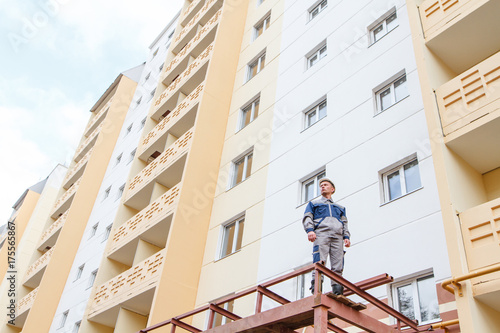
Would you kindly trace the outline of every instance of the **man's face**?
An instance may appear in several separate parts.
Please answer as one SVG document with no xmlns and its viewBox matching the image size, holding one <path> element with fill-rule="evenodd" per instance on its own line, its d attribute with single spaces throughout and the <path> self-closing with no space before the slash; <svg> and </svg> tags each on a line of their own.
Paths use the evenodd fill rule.
<svg viewBox="0 0 500 333">
<path fill-rule="evenodd" d="M 326 181 L 324 181 L 320 183 L 321 195 L 332 195 L 335 191 L 335 189 L 330 182 Z"/>
</svg>

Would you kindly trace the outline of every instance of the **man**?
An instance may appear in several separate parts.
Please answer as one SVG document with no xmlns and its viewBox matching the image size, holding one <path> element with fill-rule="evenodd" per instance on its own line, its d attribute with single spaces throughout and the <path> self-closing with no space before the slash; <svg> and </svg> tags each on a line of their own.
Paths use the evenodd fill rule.
<svg viewBox="0 0 500 333">
<path fill-rule="evenodd" d="M 329 255 L 332 272 L 342 275 L 344 263 L 344 247 L 350 247 L 350 236 L 345 208 L 333 202 L 331 196 L 335 191 L 335 187 L 332 181 L 327 178 L 323 178 L 319 181 L 321 193 L 321 197 L 311 200 L 308 204 L 304 213 L 303 224 L 305 230 L 309 241 L 314 242 L 313 249 L 313 263 L 318 262 L 325 264 Z M 332 293 L 339 295 L 343 295 L 343 287 L 332 280 Z M 314 270 L 311 285 L 311 292 L 314 292 Z"/>
</svg>

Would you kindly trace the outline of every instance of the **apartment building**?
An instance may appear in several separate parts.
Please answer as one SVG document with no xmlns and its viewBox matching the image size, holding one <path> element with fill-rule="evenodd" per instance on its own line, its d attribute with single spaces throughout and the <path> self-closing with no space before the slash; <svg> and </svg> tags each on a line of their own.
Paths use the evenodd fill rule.
<svg viewBox="0 0 500 333">
<path fill-rule="evenodd" d="M 93 185 L 94 204 L 81 219 L 76 237 L 62 231 L 48 246 L 55 252 L 76 238 L 83 242 L 69 246 L 72 257 L 58 262 L 66 276 L 49 308 L 53 311 L 49 321 L 35 315 L 38 297 L 30 309 L 22 331 L 32 331 L 31 320 L 40 320 L 54 332 L 121 332 L 186 330 L 190 332 L 232 330 L 239 318 L 256 326 L 268 314 L 291 301 L 283 312 L 309 297 L 310 273 L 298 275 L 248 297 L 230 298 L 254 286 L 300 272 L 312 262 L 312 249 L 301 224 L 306 202 L 318 196 L 318 180 L 326 175 L 337 185 L 334 200 L 347 208 L 352 246 L 346 250 L 344 276 L 349 282 L 366 281 L 385 272 L 393 277 L 369 289 L 375 299 L 418 323 L 421 329 L 454 332 L 496 332 L 500 326 L 498 237 L 500 180 L 497 74 L 499 66 L 496 18 L 500 9 L 497 1 L 383 1 L 187 0 L 176 22 L 150 48 L 161 60 L 158 84 L 145 93 L 135 93 L 132 104 L 152 96 L 151 105 L 138 112 L 133 105 L 124 112 L 106 152 L 109 162 Z M 401 331 L 400 320 L 370 302 L 360 318 L 388 332 Z M 328 329 L 338 332 L 360 332 L 360 322 L 336 319 Z M 39 290 L 57 280 L 48 264 Z M 79 176 L 67 176 L 66 185 L 86 175 L 91 162 Z M 129 166 L 120 165 L 129 151 L 135 152 Z M 93 109 L 98 110 L 108 101 L 108 91 Z M 304 331 L 326 332 L 328 327 L 317 325 Z M 143 85 L 150 72 L 143 69 L 139 83 Z M 99 111 L 88 124 L 94 128 L 100 116 Z M 152 330 L 154 325 L 167 320 L 168 326 Z M 272 330 L 287 330 L 278 321 Z M 130 138 L 140 118 L 141 126 Z M 324 281 L 324 291 L 329 291 L 329 281 Z M 70 167 L 70 175 L 78 171 Z"/>
</svg>

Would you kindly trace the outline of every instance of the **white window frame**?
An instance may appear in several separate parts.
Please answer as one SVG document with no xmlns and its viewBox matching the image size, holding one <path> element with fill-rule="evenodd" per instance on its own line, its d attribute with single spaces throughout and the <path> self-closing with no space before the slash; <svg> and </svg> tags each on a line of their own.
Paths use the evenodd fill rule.
<svg viewBox="0 0 500 333">
<path fill-rule="evenodd" d="M 377 42 L 392 31 L 399 26 L 396 8 L 393 8 L 368 27 L 370 38 L 371 46 Z M 376 30 L 380 28 L 380 34 Z"/>
<path fill-rule="evenodd" d="M 253 36 L 252 40 L 254 41 L 266 31 L 269 29 L 270 23 L 271 15 L 269 12 L 268 14 L 255 25 L 254 24 L 253 32 Z M 262 31 L 261 29 L 262 27 Z M 260 30 L 260 34 L 259 32 Z"/>
<path fill-rule="evenodd" d="M 98 270 L 97 269 L 92 272 L 91 273 L 89 277 L 89 281 L 87 287 L 87 289 L 92 287 L 95 281 Z"/>
<path fill-rule="evenodd" d="M 140 124 L 140 128 L 139 130 L 143 128 L 144 128 L 147 118 L 148 117 L 146 117 L 142 119 Z"/>
<path fill-rule="evenodd" d="M 418 321 L 419 325 L 422 325 L 431 323 L 441 321 L 439 308 L 438 304 L 438 311 L 439 313 L 437 318 L 424 321 L 421 320 L 420 304 L 420 300 L 418 290 L 418 281 L 426 279 L 433 279 L 434 283 L 433 286 L 435 287 L 434 273 L 429 273 L 427 274 L 419 275 L 413 278 L 407 279 L 394 283 L 390 285 L 391 291 L 393 308 L 400 312 L 399 305 L 398 288 L 403 286 L 410 285 L 412 286 L 413 308 L 415 317 Z M 436 301 L 438 301 L 438 297 L 436 292 Z M 396 321 L 393 319 L 394 323 Z"/>
<path fill-rule="evenodd" d="M 122 196 L 124 191 L 125 185 L 124 183 L 122 186 L 120 186 L 119 190 L 118 188 L 117 196 L 116 200 L 120 199 Z"/>
<path fill-rule="evenodd" d="M 156 90 L 156 88 L 155 88 L 150 92 L 150 96 L 149 100 L 150 100 L 154 97 Z"/>
<path fill-rule="evenodd" d="M 80 279 L 83 273 L 83 272 L 85 265 L 86 264 L 82 264 L 82 265 L 78 267 L 77 273 L 76 276 L 75 281 Z"/>
<path fill-rule="evenodd" d="M 236 159 L 232 162 L 232 171 L 231 184 L 230 188 L 232 188 L 241 183 L 247 179 L 251 176 L 251 165 L 250 166 L 250 172 L 248 169 L 249 160 L 250 156 L 252 160 L 251 164 L 253 164 L 253 148 L 250 150 L 242 156 Z M 242 179 L 238 182 L 237 183 L 238 169 L 238 165 L 243 162 Z M 247 172 L 249 173 L 247 176 Z"/>
<path fill-rule="evenodd" d="M 63 312 L 59 326 L 59 328 L 63 328 L 65 324 L 69 314 L 69 310 L 65 310 L 67 311 Z"/>
<path fill-rule="evenodd" d="M 246 127 L 258 117 L 258 111 L 260 111 L 260 95 L 259 95 L 253 99 L 243 107 L 240 110 L 240 118 L 238 122 L 238 124 L 237 131 L 238 131 Z M 246 123 L 246 116 L 247 112 L 250 112 L 250 116 L 249 121 L 250 122 Z M 258 110 L 256 115 L 256 106 Z"/>
<path fill-rule="evenodd" d="M 78 322 L 75 322 L 73 329 L 73 333 L 78 333 L 79 330 L 81 326 L 81 321 L 76 321 Z"/>
<path fill-rule="evenodd" d="M 137 99 L 136 103 L 136 107 L 139 106 L 142 100 L 142 96 L 141 96 Z"/>
<path fill-rule="evenodd" d="M 245 215 L 243 215 L 233 220 L 232 221 L 223 225 L 222 224 L 220 249 L 219 252 L 218 259 L 222 259 L 230 255 L 239 251 L 243 246 L 243 236 L 245 220 Z M 235 228 L 231 248 L 227 254 L 224 252 L 227 252 L 226 242 L 228 237 L 229 231 L 232 226 Z M 240 243 L 238 248 L 238 242 L 241 236 L 241 245 Z"/>
<path fill-rule="evenodd" d="M 402 160 L 385 169 L 380 172 L 380 176 L 382 184 L 382 203 L 388 203 L 398 199 L 416 191 L 422 188 L 422 182 L 420 168 L 420 164 L 416 154 L 414 154 Z M 420 186 L 417 187 L 408 191 L 406 184 L 407 181 L 405 173 L 405 166 L 412 164 L 412 163 L 417 162 L 417 167 Z M 392 175 L 397 172 L 399 172 L 400 190 L 401 195 L 398 196 L 391 199 L 390 195 L 389 182 L 388 177 Z"/>
<path fill-rule="evenodd" d="M 247 75 L 246 80 L 247 82 L 257 75 L 258 74 L 264 69 L 266 64 L 265 60 L 266 56 L 266 52 L 264 51 L 257 57 L 249 63 L 248 62 L 247 69 Z M 256 67 L 257 69 L 254 75 L 253 72 L 253 68 Z"/>
<path fill-rule="evenodd" d="M 89 239 L 93 237 L 96 233 L 98 228 L 99 223 L 96 223 L 96 224 L 92 226 L 90 234 Z"/>
<path fill-rule="evenodd" d="M 145 77 L 145 81 L 146 81 L 150 78 L 151 74 L 151 72 L 149 72 Z"/>
<path fill-rule="evenodd" d="M 111 187 L 113 186 L 109 186 L 104 192 L 103 196 L 103 200 L 104 200 L 109 197 L 111 191 Z"/>
<path fill-rule="evenodd" d="M 324 98 L 318 103 L 316 105 L 304 112 L 304 130 L 309 128 L 327 116 L 327 102 L 326 98 Z M 325 113 L 322 117 L 320 114 L 321 106 L 323 106 L 324 104 L 324 109 L 326 109 Z M 310 115 L 314 113 L 315 114 L 313 122 L 309 123 Z"/>
<path fill-rule="evenodd" d="M 376 103 L 376 115 L 383 112 L 395 105 L 409 96 L 407 81 L 407 77 L 404 71 L 403 74 L 399 75 L 393 79 L 389 80 L 389 83 L 384 84 L 381 88 L 376 89 L 375 95 Z M 403 96 L 399 96 L 397 99 L 396 92 L 396 88 L 402 85 L 403 83 L 406 94 Z M 384 107 L 382 102 L 382 98 L 388 95 L 390 96 L 390 104 Z"/>
<path fill-rule="evenodd" d="M 131 132 L 133 127 L 133 123 L 131 123 L 127 128 L 125 136 L 126 135 L 127 135 Z"/>
<path fill-rule="evenodd" d="M 154 52 L 153 51 L 152 58 L 153 58 L 158 54 L 159 48 L 158 46 Z"/>
<path fill-rule="evenodd" d="M 112 226 L 112 224 L 111 224 L 106 227 L 105 232 L 103 238 L 103 242 L 107 240 L 109 237 L 111 232 Z"/>
<path fill-rule="evenodd" d="M 327 170 L 323 169 L 320 171 L 315 173 L 311 176 L 301 182 L 301 193 L 300 200 L 301 204 L 302 204 L 306 203 L 322 194 L 319 190 L 319 180 L 322 178 L 326 177 L 326 171 Z M 313 198 L 308 199 L 307 196 L 307 190 L 308 186 L 312 181 L 315 191 L 312 197 Z"/>
<path fill-rule="evenodd" d="M 129 162 L 128 160 L 127 164 L 131 163 L 134 159 L 136 153 L 136 149 L 138 148 L 135 148 L 129 155 Z"/>
<path fill-rule="evenodd" d="M 321 42 L 320 46 L 316 47 L 314 51 L 310 52 L 306 57 L 307 61 L 307 69 L 311 68 L 312 67 L 317 64 L 320 60 L 327 56 L 327 45 L 326 41 L 322 43 Z"/>
<path fill-rule="evenodd" d="M 120 153 L 116 158 L 115 166 L 116 165 L 118 165 L 121 161 L 123 154 L 124 153 Z"/>
<path fill-rule="evenodd" d="M 309 21 L 310 21 L 317 17 L 328 5 L 328 1 L 326 0 L 320 0 L 308 10 L 308 15 Z"/>
</svg>

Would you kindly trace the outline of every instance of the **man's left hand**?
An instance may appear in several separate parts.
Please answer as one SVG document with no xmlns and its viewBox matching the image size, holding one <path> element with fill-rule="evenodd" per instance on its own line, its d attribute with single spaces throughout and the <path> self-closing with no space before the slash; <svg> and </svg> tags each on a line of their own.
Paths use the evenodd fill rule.
<svg viewBox="0 0 500 333">
<path fill-rule="evenodd" d="M 344 246 L 346 247 L 350 247 L 351 245 L 350 239 L 346 239 L 348 238 L 344 239 Z"/>
</svg>

